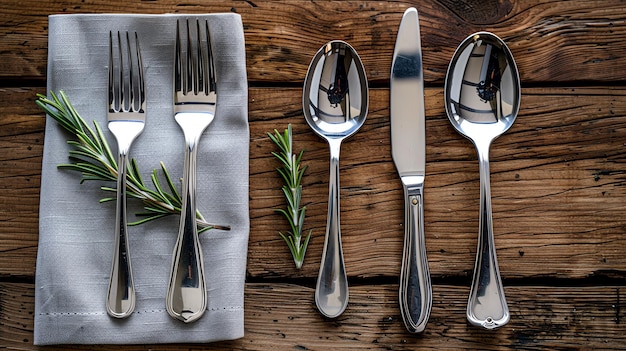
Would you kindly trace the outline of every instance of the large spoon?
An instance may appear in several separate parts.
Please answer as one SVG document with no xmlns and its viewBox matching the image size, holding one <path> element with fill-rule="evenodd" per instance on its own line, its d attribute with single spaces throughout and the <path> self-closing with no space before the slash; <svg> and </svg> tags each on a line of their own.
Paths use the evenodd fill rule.
<svg viewBox="0 0 626 351">
<path fill-rule="evenodd" d="M 355 50 L 348 44 L 342 41 L 331 41 L 322 47 L 313 58 L 305 79 L 303 95 L 303 109 L 306 120 L 315 133 L 326 140 L 330 147 L 330 171 L 327 225 L 321 263 L 316 286 L 315 297 L 316 304 L 320 312 L 327 317 L 334 318 L 342 314 L 348 304 L 348 285 L 343 256 L 340 231 L 339 158 L 341 142 L 346 138 L 354 134 L 365 122 L 368 106 L 368 86 L 364 68 L 360 59 Z"/>
<path fill-rule="evenodd" d="M 448 68 L 444 91 L 446 112 L 451 123 L 459 132 L 473 142 L 478 153 L 480 181 L 480 205 L 479 234 L 475 268 L 467 308 L 467 319 L 473 325 L 489 329 L 493 329 L 506 324 L 510 317 L 499 272 L 494 242 L 490 188 L 489 149 L 492 141 L 509 129 L 517 116 L 521 97 L 521 90 L 518 72 L 512 54 L 504 42 L 494 34 L 486 32 L 479 32 L 468 37 L 459 46 L 454 55 Z"/>
</svg>

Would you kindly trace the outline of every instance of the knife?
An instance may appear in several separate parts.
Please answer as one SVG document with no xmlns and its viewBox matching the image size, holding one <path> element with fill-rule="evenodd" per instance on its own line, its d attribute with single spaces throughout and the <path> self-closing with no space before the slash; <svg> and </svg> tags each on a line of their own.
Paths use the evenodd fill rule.
<svg viewBox="0 0 626 351">
<path fill-rule="evenodd" d="M 399 293 L 399 304 L 404 323 L 408 331 L 414 333 L 422 332 L 427 324 L 432 304 L 432 289 L 425 246 L 423 196 L 425 173 L 425 116 L 422 59 L 418 13 L 415 8 L 410 8 L 405 11 L 400 24 L 393 56 L 390 81 L 390 111 L 392 156 L 403 185 L 405 204 L 405 234 Z"/>
</svg>

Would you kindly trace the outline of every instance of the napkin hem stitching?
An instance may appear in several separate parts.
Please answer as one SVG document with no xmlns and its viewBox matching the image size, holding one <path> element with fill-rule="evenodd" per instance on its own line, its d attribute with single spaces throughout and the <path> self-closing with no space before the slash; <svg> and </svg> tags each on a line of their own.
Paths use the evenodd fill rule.
<svg viewBox="0 0 626 351">
<path fill-rule="evenodd" d="M 39 313 L 39 316 L 59 317 L 68 316 L 85 316 L 102 315 L 106 315 L 106 312 L 98 311 L 100 312 L 45 312 Z M 215 308 L 210 308 L 206 310 L 211 312 L 222 311 L 236 311 L 243 310 L 243 306 L 227 306 L 229 307 Z M 164 309 L 157 310 L 152 310 L 134 311 L 133 314 L 158 313 L 162 313 L 167 311 Z"/>
</svg>

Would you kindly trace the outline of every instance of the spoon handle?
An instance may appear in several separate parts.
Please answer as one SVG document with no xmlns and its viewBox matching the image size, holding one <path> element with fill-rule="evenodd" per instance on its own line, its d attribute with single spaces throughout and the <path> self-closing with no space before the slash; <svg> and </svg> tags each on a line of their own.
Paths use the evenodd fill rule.
<svg viewBox="0 0 626 351">
<path fill-rule="evenodd" d="M 423 184 L 424 177 L 402 177 L 405 197 L 405 233 L 402 266 L 400 278 L 399 300 L 401 313 L 405 326 L 409 332 L 416 333 L 423 331 L 428 321 L 432 304 L 432 290 L 425 245 L 423 197 Z M 417 180 L 417 182 L 410 181 Z"/>
<path fill-rule="evenodd" d="M 510 317 L 498 266 L 495 248 L 492 219 L 492 213 L 490 187 L 489 152 L 489 143 L 476 144 L 479 161 L 480 185 L 480 210 L 478 243 L 474 273 L 467 308 L 467 319 L 473 325 L 489 329 L 495 329 L 508 323 Z"/>
<path fill-rule="evenodd" d="M 342 314 L 347 306 L 348 302 L 348 285 L 343 256 L 341 240 L 340 224 L 339 171 L 339 156 L 341 140 L 335 139 L 329 139 L 330 151 L 330 171 L 328 204 L 327 225 L 321 263 L 316 286 L 315 297 L 316 304 L 320 313 L 329 318 L 335 318 Z"/>
</svg>

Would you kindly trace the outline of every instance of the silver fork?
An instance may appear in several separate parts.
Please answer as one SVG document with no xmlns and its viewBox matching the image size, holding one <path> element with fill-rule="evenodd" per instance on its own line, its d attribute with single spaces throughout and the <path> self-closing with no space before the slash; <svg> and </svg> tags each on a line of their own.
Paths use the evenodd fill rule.
<svg viewBox="0 0 626 351">
<path fill-rule="evenodd" d="M 135 306 L 135 291 L 132 273 L 127 232 L 126 186 L 126 178 L 129 150 L 133 141 L 144 129 L 146 110 L 146 101 L 143 68 L 137 33 L 134 33 L 134 45 L 131 44 L 131 37 L 128 32 L 123 33 L 117 32 L 116 41 L 111 31 L 109 36 L 108 95 L 108 128 L 115 137 L 118 145 L 118 163 L 117 196 L 114 252 L 106 304 L 108 315 L 117 318 L 125 318 L 131 315 Z"/>
<path fill-rule="evenodd" d="M 196 197 L 195 199 L 197 146 L 203 132 L 213 120 L 216 108 L 216 83 L 208 21 L 195 20 L 195 26 L 186 20 L 186 33 L 181 32 L 181 22 L 177 22 L 176 53 L 174 80 L 174 107 L 175 119 L 183 131 L 186 146 L 184 164 L 182 205 L 178 237 L 174 250 L 166 303 L 166 309 L 171 316 L 186 323 L 193 322 L 202 316 L 207 307 L 207 297 L 203 258 L 196 225 Z M 185 38 L 180 37 L 185 34 Z"/>
</svg>

